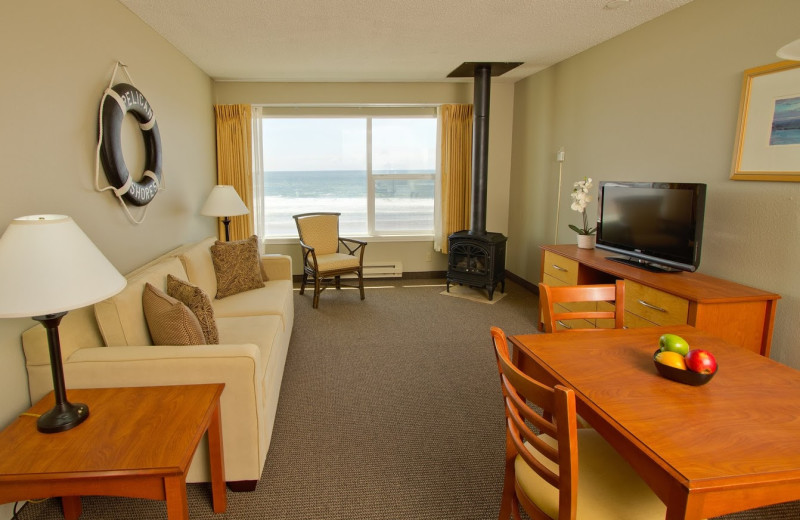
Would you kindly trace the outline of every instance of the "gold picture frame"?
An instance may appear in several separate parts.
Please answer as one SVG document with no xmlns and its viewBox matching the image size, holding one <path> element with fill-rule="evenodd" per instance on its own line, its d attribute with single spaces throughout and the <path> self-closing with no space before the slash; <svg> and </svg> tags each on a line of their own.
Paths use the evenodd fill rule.
<svg viewBox="0 0 800 520">
<path fill-rule="evenodd" d="M 800 182 L 800 61 L 783 61 L 750 69 L 744 72 L 731 179 L 754 181 L 781 181 Z"/>
</svg>

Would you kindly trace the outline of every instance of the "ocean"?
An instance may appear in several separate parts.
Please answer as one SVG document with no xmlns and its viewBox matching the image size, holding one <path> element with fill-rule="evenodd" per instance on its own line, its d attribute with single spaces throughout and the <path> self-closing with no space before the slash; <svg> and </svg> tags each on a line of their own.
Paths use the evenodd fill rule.
<svg viewBox="0 0 800 520">
<path fill-rule="evenodd" d="M 292 215 L 317 211 L 340 212 L 340 231 L 342 235 L 366 235 L 368 231 L 367 206 L 367 171 L 341 171 L 268 171 L 264 172 L 266 226 L 267 236 L 297 236 L 296 228 Z M 379 179 L 380 174 L 397 173 L 408 173 L 403 171 L 375 172 L 375 231 L 388 233 L 404 231 L 413 232 L 424 232 L 433 230 L 434 184 L 433 179 Z M 413 172 L 433 174 L 435 172 Z"/>
</svg>

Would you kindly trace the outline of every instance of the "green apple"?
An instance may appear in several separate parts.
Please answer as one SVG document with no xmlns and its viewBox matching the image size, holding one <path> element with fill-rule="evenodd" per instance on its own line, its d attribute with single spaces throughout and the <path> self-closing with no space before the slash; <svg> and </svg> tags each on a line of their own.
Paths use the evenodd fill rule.
<svg viewBox="0 0 800 520">
<path fill-rule="evenodd" d="M 675 352 L 684 357 L 689 351 L 689 346 L 687 341 L 681 337 L 674 334 L 669 334 L 669 333 L 661 336 L 659 340 L 659 347 L 661 351 L 668 351 Z"/>
</svg>

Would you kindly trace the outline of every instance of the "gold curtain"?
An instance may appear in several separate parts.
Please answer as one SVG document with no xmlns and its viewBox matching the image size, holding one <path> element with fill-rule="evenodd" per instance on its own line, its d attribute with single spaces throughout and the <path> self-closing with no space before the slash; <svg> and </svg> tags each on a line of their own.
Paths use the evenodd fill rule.
<svg viewBox="0 0 800 520">
<path fill-rule="evenodd" d="M 441 149 L 442 243 L 442 253 L 448 253 L 449 249 L 447 238 L 452 233 L 469 228 L 471 189 L 473 104 L 461 104 L 459 105 L 442 105 L 441 110 L 442 118 Z"/>
<path fill-rule="evenodd" d="M 245 215 L 231 217 L 231 222 L 229 226 L 230 240 L 241 240 L 253 236 L 253 194 L 251 105 L 215 105 L 217 156 L 217 168 L 218 176 L 217 185 L 232 185 L 251 213 Z M 221 239 L 225 237 L 224 226 L 220 219 L 218 233 Z"/>
</svg>

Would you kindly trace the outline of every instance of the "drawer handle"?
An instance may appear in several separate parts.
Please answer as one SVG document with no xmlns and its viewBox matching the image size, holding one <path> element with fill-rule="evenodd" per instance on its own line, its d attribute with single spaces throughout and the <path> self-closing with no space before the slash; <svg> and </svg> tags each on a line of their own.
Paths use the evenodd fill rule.
<svg viewBox="0 0 800 520">
<path fill-rule="evenodd" d="M 552 264 L 552 267 L 557 270 L 560 271 L 564 272 L 568 272 L 568 269 L 562 267 L 555 264 Z"/>
<path fill-rule="evenodd" d="M 669 313 L 666 309 L 650 304 L 640 299 L 639 301 L 638 299 L 638 303 L 650 309 L 661 312 L 665 313 Z"/>
<path fill-rule="evenodd" d="M 567 329 L 571 329 L 573 328 L 562 321 L 561 320 L 557 320 L 556 323 Z"/>
</svg>

